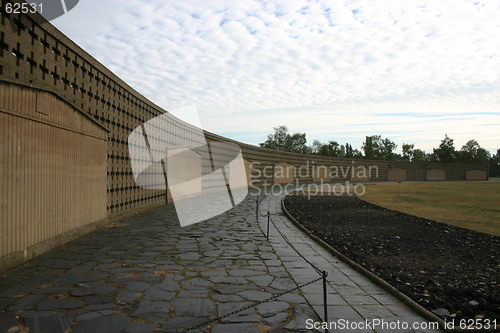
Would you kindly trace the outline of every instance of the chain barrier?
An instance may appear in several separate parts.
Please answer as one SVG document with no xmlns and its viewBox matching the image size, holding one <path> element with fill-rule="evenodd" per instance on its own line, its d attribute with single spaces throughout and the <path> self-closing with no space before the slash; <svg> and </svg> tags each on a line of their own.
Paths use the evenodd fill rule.
<svg viewBox="0 0 500 333">
<path fill-rule="evenodd" d="M 275 228 L 285 241 L 295 252 L 309 264 L 318 274 L 322 275 L 323 274 L 322 272 L 324 271 L 321 270 L 315 265 L 306 258 L 303 254 L 299 252 L 284 234 L 280 231 L 271 217 L 269 215 L 269 218 L 271 222 Z"/>
<path fill-rule="evenodd" d="M 317 266 L 312 263 L 303 255 L 298 251 L 286 236 L 282 233 L 273 220 L 269 211 L 265 214 L 262 214 L 259 209 L 259 205 L 263 201 L 259 202 L 259 198 L 257 195 L 257 200 L 256 205 L 257 207 L 256 211 L 260 216 L 269 218 L 268 219 L 267 228 L 267 232 L 266 236 L 268 241 L 269 239 L 269 231 L 270 223 L 272 223 L 275 228 L 289 246 L 301 257 L 319 274 L 320 274 L 321 276 L 323 271 L 318 268 Z M 258 220 L 258 215 L 257 217 L 257 222 Z"/>
<path fill-rule="evenodd" d="M 269 298 L 248 305 L 205 322 L 185 329 L 179 332 L 183 333 L 198 329 L 219 321 L 223 319 L 265 303 L 275 300 L 280 297 L 298 290 L 321 280 L 323 281 L 324 307 L 324 318 L 326 322 L 328 317 L 327 308 L 326 279 L 328 273 L 325 271 L 320 269 L 306 258 L 305 256 L 296 249 L 290 241 L 279 229 L 271 217 L 270 210 L 266 214 L 262 214 L 259 209 L 260 202 L 257 194 L 256 213 L 257 222 L 260 214 L 261 217 L 267 217 L 267 240 L 269 240 L 269 230 L 271 222 L 275 228 L 289 246 L 302 258 L 321 276 L 315 279 L 283 292 L 276 294 Z M 328 333 L 328 330 L 324 331 Z"/>
<path fill-rule="evenodd" d="M 258 223 L 259 215 L 263 217 L 267 217 L 267 230 L 266 237 L 267 241 L 269 241 L 270 227 L 270 219 L 271 219 L 269 210 L 266 214 L 262 214 L 259 209 L 259 198 L 257 194 L 256 203 L 256 219 Z"/>
<path fill-rule="evenodd" d="M 328 320 L 327 294 L 327 283 L 326 278 L 328 274 L 325 270 L 321 270 L 304 256 L 290 241 L 281 231 L 277 226 L 273 219 L 272 219 L 270 211 L 268 210 L 267 214 L 264 215 L 260 213 L 259 206 L 262 201 L 259 204 L 259 199 L 257 194 L 256 211 L 256 220 L 259 225 L 259 220 L 258 215 L 263 217 L 267 217 L 267 232 L 266 237 L 269 242 L 270 226 L 271 222 L 275 229 L 290 247 L 303 259 L 319 274 L 322 276 L 315 281 L 322 279 L 323 281 L 323 295 L 324 321 L 327 322 Z M 327 328 L 324 332 L 328 333 Z"/>
<path fill-rule="evenodd" d="M 320 277 L 318 278 L 298 286 L 286 291 L 276 294 L 271 297 L 258 302 L 253 303 L 249 305 L 243 307 L 239 309 L 223 315 L 208 321 L 183 330 L 180 332 L 183 333 L 188 332 L 208 325 L 212 323 L 217 322 L 225 318 L 236 314 L 257 306 L 277 299 L 282 296 L 298 290 L 309 285 L 314 283 L 324 278 Z"/>
<path fill-rule="evenodd" d="M 259 202 L 259 198 L 257 194 L 256 205 L 256 217 L 258 220 L 258 215 L 262 216 L 263 217 L 270 216 L 270 212 L 269 211 L 265 214 L 262 214 L 259 209 L 260 202 L 261 204 L 262 202 L 263 201 Z"/>
</svg>

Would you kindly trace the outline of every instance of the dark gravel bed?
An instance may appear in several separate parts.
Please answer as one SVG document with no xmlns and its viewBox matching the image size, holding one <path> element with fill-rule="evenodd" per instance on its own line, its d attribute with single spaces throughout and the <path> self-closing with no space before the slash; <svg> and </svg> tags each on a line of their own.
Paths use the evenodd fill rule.
<svg viewBox="0 0 500 333">
<path fill-rule="evenodd" d="M 477 232 L 433 221 L 386 209 L 366 202 L 354 197 L 317 197 L 289 196 L 284 199 L 287 210 L 307 229 L 346 256 L 386 281 L 424 307 L 434 312 L 445 319 L 455 318 L 500 319 L 500 294 L 498 290 L 500 283 L 500 237 Z"/>
</svg>

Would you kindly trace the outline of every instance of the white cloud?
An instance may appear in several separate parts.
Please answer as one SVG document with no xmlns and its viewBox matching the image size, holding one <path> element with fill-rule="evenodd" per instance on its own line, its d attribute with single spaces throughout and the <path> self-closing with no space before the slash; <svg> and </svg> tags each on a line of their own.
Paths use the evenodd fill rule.
<svg viewBox="0 0 500 333">
<path fill-rule="evenodd" d="M 334 140 L 344 138 L 362 140 L 364 136 L 378 133 L 410 142 L 420 142 L 428 149 L 437 145 L 445 133 L 455 133 L 456 142 L 474 138 L 487 148 L 498 148 L 500 141 L 500 57 L 499 53 L 500 5 L 495 1 L 374 1 L 368 0 L 346 1 L 203 1 L 199 0 L 173 1 L 150 0 L 108 1 L 87 0 L 81 2 L 72 11 L 53 22 L 60 29 L 140 92 L 167 110 L 195 103 L 208 130 L 254 143 L 262 142 L 274 126 L 286 124 L 294 131 L 306 132 L 309 139 Z M 263 133 L 259 139 L 250 132 Z M 457 113 L 466 115 L 457 118 Z"/>
</svg>

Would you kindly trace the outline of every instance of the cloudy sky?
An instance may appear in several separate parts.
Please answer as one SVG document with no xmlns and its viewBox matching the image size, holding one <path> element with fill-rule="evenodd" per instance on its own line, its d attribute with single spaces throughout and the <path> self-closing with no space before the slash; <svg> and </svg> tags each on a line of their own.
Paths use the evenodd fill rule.
<svg viewBox="0 0 500 333">
<path fill-rule="evenodd" d="M 396 142 L 400 150 L 402 143 L 415 143 L 416 147 L 431 152 L 448 133 L 458 150 L 468 139 L 476 139 L 483 147 L 495 152 L 500 146 L 500 2 L 496 0 L 387 1 L 383 0 L 278 1 L 226 0 L 81 0 L 73 10 L 51 23 L 141 93 L 168 111 L 195 104 L 205 129 L 249 144 L 259 144 L 279 125 L 288 125 L 290 132 L 306 132 L 309 144 L 313 140 L 347 142 L 359 149 L 366 135 L 379 134 Z"/>
</svg>

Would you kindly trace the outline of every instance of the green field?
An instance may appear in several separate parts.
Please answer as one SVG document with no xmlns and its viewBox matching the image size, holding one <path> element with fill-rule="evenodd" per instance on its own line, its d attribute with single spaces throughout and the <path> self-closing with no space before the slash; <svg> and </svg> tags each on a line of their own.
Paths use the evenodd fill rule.
<svg viewBox="0 0 500 333">
<path fill-rule="evenodd" d="M 500 181 L 481 181 L 479 182 L 412 182 L 371 184 L 366 186 L 366 194 L 360 199 L 394 210 L 425 218 L 495 235 L 500 236 Z"/>
</svg>

